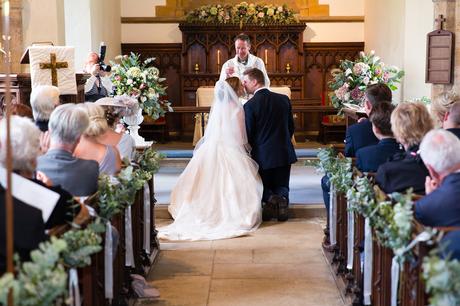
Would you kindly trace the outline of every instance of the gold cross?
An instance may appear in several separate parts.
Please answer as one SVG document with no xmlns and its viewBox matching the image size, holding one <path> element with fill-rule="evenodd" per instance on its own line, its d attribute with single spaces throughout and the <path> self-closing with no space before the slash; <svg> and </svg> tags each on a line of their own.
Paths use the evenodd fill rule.
<svg viewBox="0 0 460 306">
<path fill-rule="evenodd" d="M 50 53 L 50 63 L 39 63 L 40 70 L 41 69 L 51 69 L 51 73 L 52 83 L 53 86 L 58 86 L 57 69 L 64 68 L 68 68 L 68 62 L 57 62 L 56 59 L 56 54 L 54 53 Z"/>
</svg>

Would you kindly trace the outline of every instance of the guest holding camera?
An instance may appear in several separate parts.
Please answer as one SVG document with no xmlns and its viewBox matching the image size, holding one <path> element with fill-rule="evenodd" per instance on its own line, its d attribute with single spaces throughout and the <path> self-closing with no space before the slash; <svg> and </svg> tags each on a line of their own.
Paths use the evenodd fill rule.
<svg viewBox="0 0 460 306">
<path fill-rule="evenodd" d="M 108 76 L 112 68 L 108 65 L 104 64 L 105 50 L 105 46 L 101 44 L 101 50 L 100 55 L 94 52 L 90 52 L 85 65 L 84 72 L 91 74 L 91 77 L 86 81 L 85 88 L 85 101 L 94 102 L 99 99 L 110 95 L 112 91 L 112 82 Z"/>
</svg>

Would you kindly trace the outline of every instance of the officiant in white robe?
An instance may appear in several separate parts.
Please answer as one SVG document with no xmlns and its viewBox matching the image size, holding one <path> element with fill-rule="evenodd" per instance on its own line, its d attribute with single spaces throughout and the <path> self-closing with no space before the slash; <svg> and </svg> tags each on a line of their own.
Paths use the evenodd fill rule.
<svg viewBox="0 0 460 306">
<path fill-rule="evenodd" d="M 249 37 L 245 34 L 239 34 L 235 39 L 235 46 L 236 54 L 234 58 L 228 60 L 223 64 L 219 80 L 223 81 L 229 77 L 235 76 L 243 80 L 243 73 L 248 69 L 253 68 L 257 68 L 263 72 L 265 79 L 265 83 L 266 87 L 270 87 L 270 81 L 267 74 L 264 63 L 262 59 L 256 56 L 249 53 L 251 46 Z"/>
</svg>

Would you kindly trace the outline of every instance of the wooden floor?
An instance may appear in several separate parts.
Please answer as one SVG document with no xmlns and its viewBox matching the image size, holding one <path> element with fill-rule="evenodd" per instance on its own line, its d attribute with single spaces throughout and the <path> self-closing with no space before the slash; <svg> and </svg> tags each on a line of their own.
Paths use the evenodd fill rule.
<svg viewBox="0 0 460 306">
<path fill-rule="evenodd" d="M 234 306 L 247 305 L 255 306 L 306 305 L 343 306 L 344 304 L 322 252 L 321 245 L 324 223 L 324 218 L 315 218 L 311 219 L 294 219 L 284 223 L 278 222 L 266 222 L 251 236 L 223 240 L 194 242 L 165 242 L 161 243 L 162 251 L 158 261 L 150 273 L 149 278 L 150 283 L 160 290 L 161 296 L 158 300 L 138 300 L 135 305 L 208 305 L 217 306 L 230 305 Z M 158 220 L 158 225 L 166 225 L 171 220 Z"/>
</svg>

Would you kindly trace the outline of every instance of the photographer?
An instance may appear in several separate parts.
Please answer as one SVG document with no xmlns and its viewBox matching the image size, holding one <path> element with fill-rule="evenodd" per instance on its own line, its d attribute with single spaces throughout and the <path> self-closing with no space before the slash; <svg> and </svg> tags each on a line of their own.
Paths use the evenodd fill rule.
<svg viewBox="0 0 460 306">
<path fill-rule="evenodd" d="M 110 66 L 104 64 L 103 60 L 105 56 L 105 46 L 101 45 L 101 56 L 94 52 L 90 52 L 85 65 L 84 72 L 91 74 L 91 77 L 86 81 L 85 88 L 85 101 L 93 102 L 101 98 L 109 96 L 112 91 L 112 84 L 110 79 L 108 75 L 110 74 Z"/>
</svg>

